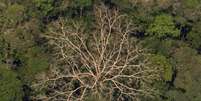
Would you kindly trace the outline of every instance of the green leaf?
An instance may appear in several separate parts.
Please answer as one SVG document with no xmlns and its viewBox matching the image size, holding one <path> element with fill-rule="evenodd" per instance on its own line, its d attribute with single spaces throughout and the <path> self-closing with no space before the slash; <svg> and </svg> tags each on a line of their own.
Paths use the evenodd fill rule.
<svg viewBox="0 0 201 101">
<path fill-rule="evenodd" d="M 14 24 L 16 24 L 18 22 L 22 21 L 24 17 L 25 9 L 26 8 L 22 5 L 16 4 L 12 4 L 14 5 L 9 6 L 5 12 L 5 16 L 9 21 L 10 22 Z"/>
<path fill-rule="evenodd" d="M 54 8 L 54 5 L 53 7 L 54 0 L 34 0 L 34 2 L 40 11 L 41 13 L 42 11 L 42 14 L 46 16 L 47 14 L 51 12 Z"/>
<path fill-rule="evenodd" d="M 156 17 L 154 21 L 149 27 L 147 32 L 149 32 L 147 33 L 158 38 L 161 38 L 169 36 L 172 37 L 178 37 L 180 35 L 180 31 L 176 28 L 174 23 L 173 20 L 172 16 L 164 14 L 157 16 Z"/>
<path fill-rule="evenodd" d="M 173 70 L 173 69 L 170 63 L 166 57 L 162 55 L 153 55 L 150 57 L 151 63 L 152 61 L 152 66 L 156 66 L 161 68 L 163 70 L 162 74 L 161 74 L 164 80 L 167 81 L 171 81 L 172 80 Z"/>
<path fill-rule="evenodd" d="M 81 7 L 81 8 L 89 6 L 93 5 L 92 4 L 92 0 L 73 0 L 72 5 L 72 6 L 77 7 Z"/>
<path fill-rule="evenodd" d="M 5 65 L 0 65 L 0 101 L 22 101 L 23 92 L 22 91 L 21 87 L 22 85 L 20 80 L 18 79 L 17 78 L 17 74 L 14 72 L 8 69 L 7 69 Z"/>
</svg>

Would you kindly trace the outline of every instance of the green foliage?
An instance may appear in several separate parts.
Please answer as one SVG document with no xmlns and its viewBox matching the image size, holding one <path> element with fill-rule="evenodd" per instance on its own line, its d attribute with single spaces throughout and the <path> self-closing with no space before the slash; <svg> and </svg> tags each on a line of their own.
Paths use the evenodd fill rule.
<svg viewBox="0 0 201 101">
<path fill-rule="evenodd" d="M 176 63 L 175 66 L 177 70 L 177 74 L 173 83 L 175 85 L 171 86 L 165 85 L 158 82 L 156 87 L 159 88 L 161 93 L 164 98 L 155 98 L 154 100 L 150 100 L 150 99 L 144 101 L 199 101 L 201 97 L 201 89 L 199 86 L 201 82 L 201 79 L 199 78 L 201 75 L 200 73 L 201 71 L 200 67 L 201 63 L 201 56 L 197 54 L 198 53 L 194 50 L 188 47 L 183 46 L 183 47 L 178 48 L 173 55 L 173 59 Z"/>
<path fill-rule="evenodd" d="M 172 80 L 173 70 L 173 69 L 168 59 L 165 57 L 161 55 L 151 55 L 150 60 L 152 61 L 152 65 L 158 67 L 160 67 L 163 71 L 162 75 L 161 73 L 163 79 L 166 81 L 171 81 Z"/>
<path fill-rule="evenodd" d="M 188 47 L 182 47 L 178 49 L 177 50 L 175 54 L 173 54 L 174 59 L 176 60 L 178 65 L 182 65 L 181 66 L 177 66 L 177 69 L 181 69 L 183 71 L 194 68 L 198 67 L 195 65 L 199 65 L 196 63 L 198 63 L 196 59 L 195 61 L 197 53 L 196 50 L 192 49 Z M 186 65 L 183 65 L 184 64 Z"/>
<path fill-rule="evenodd" d="M 0 34 L 0 61 L 1 61 L 5 58 L 7 45 L 6 44 L 6 43 Z"/>
<path fill-rule="evenodd" d="M 22 101 L 23 92 L 22 91 L 21 87 L 22 85 L 20 80 L 18 79 L 17 78 L 17 74 L 14 72 L 8 69 L 7 70 L 5 65 L 0 65 L 0 101 Z"/>
<path fill-rule="evenodd" d="M 46 16 L 48 14 L 54 9 L 53 2 L 54 4 L 54 0 L 34 0 L 34 2 L 40 11 L 41 13 L 42 11 L 42 15 Z"/>
<path fill-rule="evenodd" d="M 161 67 L 164 72 L 160 74 L 164 80 L 156 84 L 157 89 L 160 89 L 164 97 L 166 98 L 162 99 L 159 97 L 156 99 L 148 99 L 145 101 L 200 101 L 201 97 L 201 90 L 200 86 L 201 82 L 201 68 L 200 70 L 201 62 L 201 55 L 196 53 L 201 50 L 201 10 L 201 0 L 122 0 L 0 0 L 0 101 L 21 101 L 23 94 L 21 88 L 22 84 L 29 84 L 32 82 L 36 75 L 48 69 L 50 54 L 47 55 L 47 51 L 51 52 L 53 47 L 47 46 L 45 38 L 40 37 L 49 29 L 51 29 L 52 22 L 56 22 L 60 16 L 64 19 L 68 19 L 67 26 L 72 27 L 74 21 L 77 22 L 82 23 L 81 28 L 85 29 L 85 33 L 90 33 L 96 26 L 91 23 L 94 22 L 93 7 L 106 1 L 110 2 L 112 4 L 105 4 L 111 8 L 117 8 L 121 14 L 126 14 L 134 21 L 130 22 L 137 27 L 131 34 L 138 34 L 138 32 L 144 34 L 137 40 L 143 43 L 142 47 L 152 50 L 150 54 L 155 54 L 150 57 L 151 65 Z M 10 58 L 14 60 L 20 60 L 20 64 L 17 70 L 11 70 L 4 67 L 9 67 L 5 61 Z M 187 40 L 178 40 L 180 33 L 179 28 L 185 27 L 189 25 L 190 32 L 185 33 L 187 36 Z M 92 94 L 87 100 L 92 101 L 105 101 L 107 100 Z M 174 69 L 178 70 L 175 79 L 172 75 Z M 167 84 L 168 83 L 174 79 L 174 87 Z M 85 39 L 89 39 L 93 36 L 91 35 L 86 35 Z M 90 41 L 86 44 L 90 46 L 93 41 Z M 69 51 L 68 54 L 74 54 Z M 17 79 L 18 75 L 21 80 Z M 42 52 L 46 49 L 46 53 Z"/>
<path fill-rule="evenodd" d="M 189 8 L 195 8 L 201 3 L 200 0 L 183 0 L 185 6 Z"/>
<path fill-rule="evenodd" d="M 142 41 L 144 47 L 145 47 L 152 50 L 153 53 L 158 54 L 165 55 L 163 56 L 169 57 L 176 51 L 177 47 L 182 46 L 188 46 L 182 42 L 175 40 L 167 39 L 161 40 L 157 38 L 153 37 L 149 38 L 150 37 L 146 38 L 146 39 Z"/>
<path fill-rule="evenodd" d="M 14 4 L 10 6 L 9 5 L 6 11 L 5 12 L 5 16 L 9 21 L 11 23 L 16 24 L 18 22 L 22 21 L 24 17 L 25 9 L 26 8 L 22 5 L 16 4 Z"/>
<path fill-rule="evenodd" d="M 180 16 L 183 17 L 189 21 L 197 22 L 200 18 L 201 1 L 199 0 L 182 0 L 179 2 L 177 2 L 181 4 L 176 7 L 175 8 L 174 12 L 175 14 Z"/>
<path fill-rule="evenodd" d="M 28 62 L 28 67 L 30 70 L 28 71 L 32 72 L 29 74 L 35 74 L 47 68 L 48 67 L 47 58 L 46 60 L 43 56 L 43 58 L 39 57 L 41 58 L 38 57 L 36 58 L 30 58 Z"/>
<path fill-rule="evenodd" d="M 201 21 L 197 23 L 193 26 L 193 27 L 191 32 L 187 35 L 187 38 L 192 46 L 193 47 L 197 49 L 201 48 L 201 40 L 200 42 L 201 38 L 201 29 L 200 31 L 201 27 L 200 24 L 201 26 Z"/>
<path fill-rule="evenodd" d="M 28 53 L 24 54 L 26 55 L 22 57 L 22 58 L 26 64 L 26 65 L 19 70 L 19 74 L 22 76 L 25 81 L 25 82 L 29 82 L 33 80 L 34 80 L 34 76 L 37 74 L 38 74 L 43 71 L 45 71 L 48 67 L 49 65 L 47 56 L 44 55 L 44 52 L 42 55 L 41 49 L 37 47 L 33 47 L 29 49 L 28 48 Z"/>
<path fill-rule="evenodd" d="M 131 4 L 130 0 L 111 0 L 111 2 L 117 5 L 122 9 L 127 8 L 131 9 L 132 7 L 132 2 Z"/>
<path fill-rule="evenodd" d="M 180 34 L 178 28 L 177 30 L 173 21 L 173 17 L 169 15 L 165 14 L 161 14 L 163 15 L 156 16 L 155 20 L 154 21 L 149 27 L 147 31 L 147 33 L 155 37 L 159 38 L 163 38 L 168 36 L 173 37 L 178 37 Z"/>
<path fill-rule="evenodd" d="M 137 25 L 138 26 L 137 29 L 139 32 L 145 32 L 147 29 L 149 25 L 154 19 L 155 16 L 153 16 L 153 12 L 154 13 L 158 12 L 154 10 L 152 11 L 150 11 L 140 6 L 139 7 L 127 10 L 129 17 L 131 17 L 133 21 L 133 23 Z"/>
<path fill-rule="evenodd" d="M 89 6 L 93 5 L 92 4 L 92 0 L 73 0 L 71 5 L 76 8 L 80 7 L 81 8 Z"/>
<path fill-rule="evenodd" d="M 188 20 L 181 16 L 176 16 L 174 17 L 175 23 L 180 24 L 181 28 L 182 27 L 189 24 L 189 22 L 187 21 Z"/>
<path fill-rule="evenodd" d="M 195 50 L 192 49 L 188 47 L 183 47 L 179 49 L 178 50 L 174 55 L 174 58 L 177 63 L 176 66 L 178 71 L 177 76 L 174 82 L 175 88 L 177 88 L 166 93 L 168 94 L 169 99 L 176 101 L 199 101 L 201 96 L 201 89 L 199 86 L 201 82 L 201 80 L 199 77 L 201 76 L 200 71 L 201 73 L 201 67 L 200 69 L 201 63 L 201 56 L 198 55 Z"/>
<path fill-rule="evenodd" d="M 5 7 L 6 9 L 6 4 L 4 2 L 0 1 L 0 11 L 4 9 Z"/>
</svg>

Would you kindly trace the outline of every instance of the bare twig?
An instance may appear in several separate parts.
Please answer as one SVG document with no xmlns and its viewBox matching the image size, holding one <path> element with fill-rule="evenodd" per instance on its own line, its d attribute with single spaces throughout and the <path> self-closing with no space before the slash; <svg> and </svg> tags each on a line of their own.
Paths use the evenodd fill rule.
<svg viewBox="0 0 201 101">
<path fill-rule="evenodd" d="M 65 25 L 62 19 L 59 23 L 60 29 L 56 31 L 50 31 L 51 33 L 45 37 L 55 41 L 53 41 L 56 46 L 58 50 L 56 54 L 64 61 L 65 65 L 60 68 L 68 72 L 60 71 L 60 73 L 55 76 L 51 78 L 46 79 L 34 86 L 43 85 L 42 88 L 53 89 L 51 94 L 45 95 L 49 100 L 53 101 L 59 101 L 62 99 L 66 99 L 66 101 L 82 101 L 87 98 L 87 94 L 97 92 L 102 96 L 106 95 L 113 98 L 107 98 L 112 99 L 121 100 L 125 97 L 128 97 L 134 101 L 138 96 L 142 95 L 151 96 L 153 91 L 149 84 L 155 80 L 159 79 L 159 69 L 156 67 L 149 67 L 148 62 L 144 62 L 146 54 L 141 51 L 140 47 L 136 44 L 132 44 L 129 40 L 129 34 L 133 29 L 133 27 L 126 17 L 126 15 L 120 15 L 117 9 L 110 10 L 104 6 L 99 6 L 94 10 L 96 17 L 96 28 L 90 33 L 85 33 L 80 25 L 75 23 L 72 25 L 74 29 L 72 29 Z M 89 38 L 85 38 L 86 34 L 93 36 Z M 52 85 L 52 82 L 54 82 L 53 87 L 47 88 Z M 91 43 L 86 43 L 89 39 Z"/>
</svg>

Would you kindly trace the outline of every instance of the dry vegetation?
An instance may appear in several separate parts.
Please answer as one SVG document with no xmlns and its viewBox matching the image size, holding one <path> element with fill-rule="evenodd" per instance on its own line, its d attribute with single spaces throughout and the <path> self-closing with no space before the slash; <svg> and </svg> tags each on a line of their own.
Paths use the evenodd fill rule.
<svg viewBox="0 0 201 101">
<path fill-rule="evenodd" d="M 125 99 L 129 99 L 133 101 L 140 101 L 139 96 L 153 96 L 155 91 L 155 90 L 151 85 L 154 81 L 159 79 L 159 68 L 155 67 L 149 66 L 149 62 L 147 58 L 146 59 L 147 54 L 137 45 L 135 41 L 129 37 L 129 33 L 135 29 L 135 26 L 131 25 L 131 24 L 126 15 L 120 15 L 117 9 L 108 9 L 104 6 L 99 6 L 94 9 L 95 19 L 95 23 L 96 27 L 90 32 L 85 31 L 85 28 L 81 24 L 76 22 L 72 23 L 72 26 L 66 26 L 65 20 L 61 19 L 60 21 L 54 22 L 54 28 L 49 30 L 50 34 L 49 32 L 46 37 L 50 40 L 52 44 L 56 46 L 56 55 L 55 59 L 57 64 L 52 65 L 50 69 L 49 73 L 39 77 L 41 79 L 32 86 L 39 91 L 47 90 L 46 93 L 39 93 L 33 98 L 37 100 L 48 101 L 82 101 L 88 99 L 92 94 L 104 97 L 109 101 L 124 101 Z"/>
</svg>

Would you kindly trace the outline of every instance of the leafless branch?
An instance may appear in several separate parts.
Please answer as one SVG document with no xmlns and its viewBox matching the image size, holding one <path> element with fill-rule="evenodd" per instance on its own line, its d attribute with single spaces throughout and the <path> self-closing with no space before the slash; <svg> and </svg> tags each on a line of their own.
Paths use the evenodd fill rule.
<svg viewBox="0 0 201 101">
<path fill-rule="evenodd" d="M 116 99 L 116 100 L 120 101 L 127 97 L 131 98 L 133 101 L 141 95 L 152 96 L 154 89 L 150 87 L 150 83 L 151 83 L 159 78 L 159 69 L 156 67 L 149 67 L 147 62 L 143 62 L 146 58 L 146 54 L 142 50 L 137 44 L 131 42 L 129 38 L 129 34 L 135 27 L 131 24 L 126 15 L 121 15 L 118 10 L 115 9 L 111 10 L 104 6 L 99 6 L 94 10 L 96 17 L 96 27 L 91 33 L 85 33 L 83 27 L 78 23 L 72 23 L 73 29 L 65 25 L 65 21 L 61 20 L 55 24 L 59 29 L 55 31 L 56 30 L 50 30 L 50 33 L 46 37 L 53 41 L 53 43 L 57 48 L 58 60 L 62 60 L 65 64 L 62 68 L 62 71 L 56 72 L 53 68 L 50 75 L 55 75 L 50 77 L 46 78 L 39 83 L 35 83 L 37 84 L 32 86 L 37 88 L 40 84 L 41 89 L 50 87 L 54 90 L 49 94 L 42 96 L 42 98 L 48 101 L 61 101 L 61 99 L 68 101 L 82 101 L 87 98 L 89 93 L 98 93 L 103 96 L 106 95 L 112 97 L 116 96 Z M 87 34 L 90 36 L 86 38 Z M 107 98 L 110 99 L 115 99 L 115 98 Z"/>
</svg>

